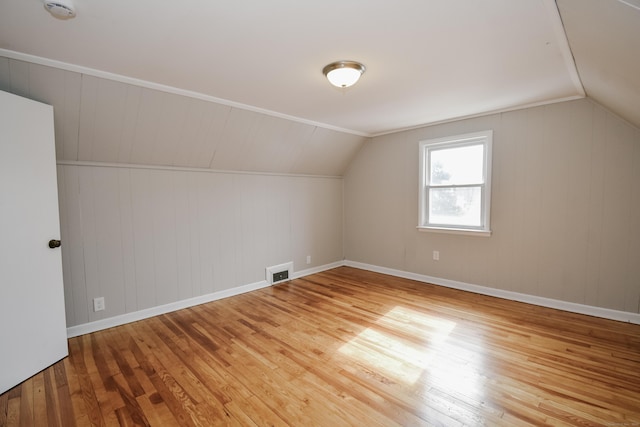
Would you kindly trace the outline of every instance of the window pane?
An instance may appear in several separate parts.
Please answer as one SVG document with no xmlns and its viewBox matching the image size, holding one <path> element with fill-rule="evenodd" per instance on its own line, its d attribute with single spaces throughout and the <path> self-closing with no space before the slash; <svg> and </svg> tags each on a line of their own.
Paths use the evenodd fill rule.
<svg viewBox="0 0 640 427">
<path fill-rule="evenodd" d="M 450 188 L 429 188 L 429 213 L 428 224 L 464 226 L 477 227 L 481 226 L 481 187 Z"/>
<path fill-rule="evenodd" d="M 479 183 L 483 183 L 483 167 L 484 163 L 483 154 L 484 146 L 481 144 L 475 145 L 443 149 L 435 149 L 430 151 L 431 155 L 430 162 L 430 181 L 431 185 L 455 185 Z"/>
</svg>

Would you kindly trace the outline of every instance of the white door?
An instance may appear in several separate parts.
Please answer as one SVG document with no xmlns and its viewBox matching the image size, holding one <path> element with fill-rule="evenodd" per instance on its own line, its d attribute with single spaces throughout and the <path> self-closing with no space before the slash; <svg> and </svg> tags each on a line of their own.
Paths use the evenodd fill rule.
<svg viewBox="0 0 640 427">
<path fill-rule="evenodd" d="M 50 249 L 48 241 L 58 239 L 60 231 L 57 194 L 53 116 L 53 110 L 50 106 L 0 91 L 0 394 L 4 392 L 64 357 L 68 354 L 60 248 Z"/>
</svg>

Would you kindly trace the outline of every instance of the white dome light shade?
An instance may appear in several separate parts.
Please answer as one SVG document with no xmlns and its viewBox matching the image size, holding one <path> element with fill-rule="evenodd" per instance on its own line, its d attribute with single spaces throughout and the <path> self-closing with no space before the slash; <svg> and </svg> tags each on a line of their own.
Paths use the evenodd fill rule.
<svg viewBox="0 0 640 427">
<path fill-rule="evenodd" d="M 67 19 L 72 18 L 76 16 L 75 8 L 71 0 L 44 0 L 44 5 L 47 10 L 54 16 L 61 19 Z"/>
<path fill-rule="evenodd" d="M 364 65 L 353 61 L 339 61 L 330 64 L 324 67 L 323 73 L 332 85 L 341 88 L 346 88 L 352 86 L 359 80 L 360 76 L 364 73 L 365 69 Z"/>
</svg>

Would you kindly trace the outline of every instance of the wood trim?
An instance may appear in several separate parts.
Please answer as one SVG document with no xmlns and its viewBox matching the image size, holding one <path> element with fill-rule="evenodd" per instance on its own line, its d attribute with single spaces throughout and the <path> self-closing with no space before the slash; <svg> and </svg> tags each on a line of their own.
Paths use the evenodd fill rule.
<svg viewBox="0 0 640 427">
<path fill-rule="evenodd" d="M 475 293 L 483 295 L 492 296 L 508 300 L 522 302 L 548 308 L 550 308 L 612 320 L 640 324 L 640 313 L 634 313 L 575 303 L 537 296 L 504 290 L 457 281 L 430 276 L 353 261 L 346 260 L 343 265 L 370 271 L 418 281 L 422 282 Z"/>
<path fill-rule="evenodd" d="M 347 266 L 393 276 L 446 287 L 535 305 L 550 308 L 612 320 L 640 324 L 640 314 L 621 311 L 573 303 L 492 288 L 392 269 L 354 261 L 345 260 L 313 268 L 294 272 L 291 278 L 295 279 L 318 273 L 342 266 Z M 121 315 L 67 328 L 67 336 L 70 338 L 129 323 L 178 310 L 260 289 L 269 285 L 265 280 L 231 289 L 184 300 L 173 303 Z"/>
<path fill-rule="evenodd" d="M 46 66 L 90 76 L 109 80 L 136 86 L 214 103 L 230 107 L 249 111 L 294 122 L 358 136 L 369 137 L 372 136 L 367 133 L 339 127 L 273 111 L 225 99 L 212 96 L 197 92 L 174 87 L 131 77 L 64 62 L 47 58 L 6 49 L 0 47 L 0 55 L 8 58 Z"/>
<path fill-rule="evenodd" d="M 70 338 L 118 326 L 183 309 L 210 302 L 250 292 L 270 286 L 268 282 L 265 280 L 258 282 L 208 294 L 138 311 L 87 323 L 67 328 L 67 337 Z M 342 266 L 343 262 L 336 262 L 325 265 L 292 273 L 291 280 Z"/>
<path fill-rule="evenodd" d="M 268 287 L 270 285 L 265 281 L 260 281 L 255 283 L 212 293 L 171 303 L 142 310 L 87 323 L 80 325 L 67 328 L 67 337 L 70 338 L 130 323 L 198 305 L 234 296 Z"/>
<path fill-rule="evenodd" d="M 57 160 L 56 165 L 61 166 L 94 167 L 124 169 L 135 169 L 154 170 L 186 172 L 208 173 L 219 174 L 242 175 L 275 176 L 280 176 L 296 178 L 311 178 L 334 179 L 342 180 L 343 176 L 331 175 L 321 175 L 299 174 L 268 172 L 243 171 L 231 170 L 225 170 L 205 168 L 182 167 L 176 166 L 151 165 L 119 163 L 83 161 L 61 160 Z"/>
</svg>

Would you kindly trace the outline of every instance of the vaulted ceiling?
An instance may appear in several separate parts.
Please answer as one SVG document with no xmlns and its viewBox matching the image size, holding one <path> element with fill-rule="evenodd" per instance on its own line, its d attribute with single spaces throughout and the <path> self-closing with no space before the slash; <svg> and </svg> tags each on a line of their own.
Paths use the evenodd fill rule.
<svg viewBox="0 0 640 427">
<path fill-rule="evenodd" d="M 640 0 L 558 0 L 558 6 L 579 74 L 587 95 L 605 106 L 636 126 L 640 128 Z"/>
<path fill-rule="evenodd" d="M 459 0 L 351 0 L 295 1 L 287 0 L 222 2 L 198 0 L 171 2 L 144 0 L 74 0 L 78 16 L 64 21 L 50 16 L 40 0 L 3 0 L 0 4 L 0 56 L 91 77 L 162 92 L 219 106 L 221 114 L 253 114 L 281 135 L 291 122 L 301 125 L 300 133 L 308 139 L 318 130 L 319 144 L 343 134 L 356 137 L 339 157 L 341 170 L 363 138 L 408 128 L 494 112 L 589 96 L 640 127 L 640 0 L 488 0 L 477 1 Z M 344 91 L 330 86 L 320 72 L 325 64 L 342 58 L 363 62 L 368 69 L 357 85 Z M 196 147 L 186 153 L 173 146 L 171 159 L 158 159 L 155 163 L 197 165 L 199 161 L 214 167 L 215 146 L 210 158 L 200 158 Z M 286 168 L 271 165 L 265 169 L 284 170 L 308 170 L 313 161 L 291 159 Z M 81 147 L 75 147 L 74 161 L 82 158 Z M 97 150 L 113 151 L 113 147 L 98 146 Z M 260 169 L 259 165 L 243 165 L 248 169 Z M 260 126 L 248 132 L 262 133 Z M 281 152 L 288 153 L 285 141 Z M 291 138 L 298 138 L 294 128 Z"/>
</svg>

